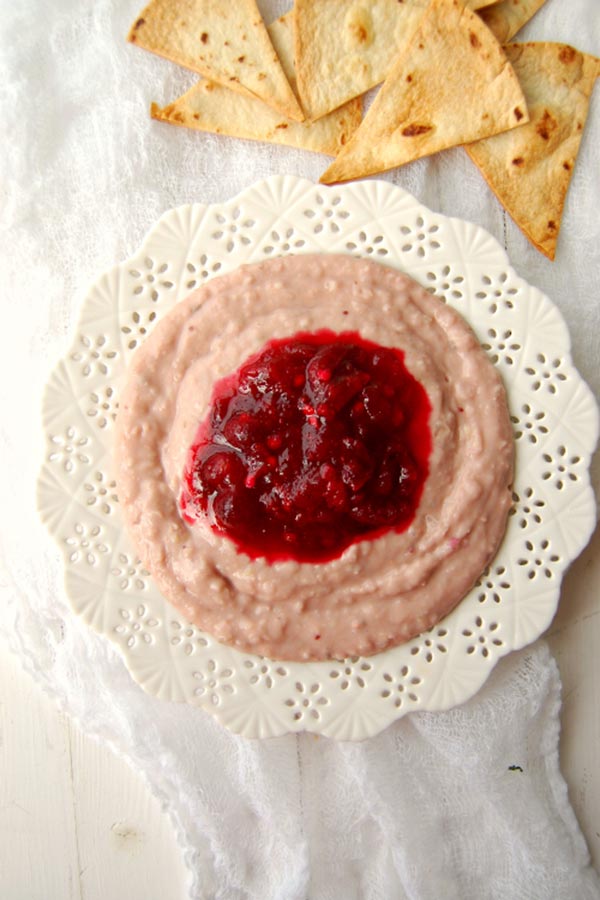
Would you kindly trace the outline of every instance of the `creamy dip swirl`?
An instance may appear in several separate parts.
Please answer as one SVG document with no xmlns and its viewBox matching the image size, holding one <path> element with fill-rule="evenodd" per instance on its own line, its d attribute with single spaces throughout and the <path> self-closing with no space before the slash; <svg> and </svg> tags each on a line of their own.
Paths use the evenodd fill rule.
<svg viewBox="0 0 600 900">
<path fill-rule="evenodd" d="M 287 256 L 244 267 L 211 281 L 177 305 L 160 323 L 134 355 L 121 401 L 117 423 L 116 454 L 119 499 L 127 526 L 143 562 L 166 598 L 187 618 L 221 642 L 275 659 L 314 660 L 373 654 L 403 642 L 433 626 L 463 598 L 494 555 L 503 536 L 511 500 L 513 437 L 502 380 L 462 317 L 401 272 L 367 260 L 338 255 Z M 431 405 L 430 424 L 432 443 L 429 471 L 416 515 L 408 529 L 351 544 L 338 558 L 320 564 L 250 558 L 206 522 L 185 523 L 178 506 L 186 458 L 200 423 L 208 413 L 214 382 L 232 372 L 270 340 L 325 328 L 335 332 L 355 331 L 368 341 L 403 350 L 406 367 L 425 389 Z"/>
</svg>

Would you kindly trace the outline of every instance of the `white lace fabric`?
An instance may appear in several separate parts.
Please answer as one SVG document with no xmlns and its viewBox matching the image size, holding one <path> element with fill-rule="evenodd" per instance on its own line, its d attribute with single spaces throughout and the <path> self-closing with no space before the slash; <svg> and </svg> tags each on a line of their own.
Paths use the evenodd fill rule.
<svg viewBox="0 0 600 900">
<path fill-rule="evenodd" d="M 327 162 L 321 157 L 282 148 L 195 134 L 149 121 L 149 101 L 167 102 L 193 82 L 194 76 L 125 44 L 124 37 L 139 8 L 134 2 L 59 0 L 44 12 L 31 0 L 3 5 L 0 18 L 0 106 L 7 136 L 0 165 L 0 296 L 2 300 L 0 422 L 3 575 L 0 626 L 35 677 L 88 732 L 104 740 L 139 769 L 170 812 L 191 872 L 191 898 L 306 900 L 418 898 L 590 898 L 600 896 L 600 886 L 569 803 L 558 765 L 559 677 L 544 643 L 503 659 L 478 697 L 445 714 L 413 713 L 372 740 L 350 745 L 304 734 L 254 742 L 231 735 L 201 710 L 152 699 L 132 681 L 115 649 L 84 626 L 65 604 L 59 553 L 35 516 L 35 480 L 43 452 L 38 412 L 42 386 L 52 365 L 67 349 L 83 294 L 94 277 L 134 251 L 148 227 L 168 208 L 188 202 L 222 201 L 263 176 L 287 171 L 316 181 Z M 599 385 L 596 344 L 599 321 L 596 281 L 600 258 L 597 174 L 600 162 L 600 102 L 596 91 L 569 195 L 555 264 L 535 252 L 503 212 L 462 150 L 450 151 L 388 175 L 439 212 L 473 220 L 505 242 L 514 268 L 552 297 L 568 320 L 578 369 L 597 392 Z M 594 0 L 549 1 L 523 34 L 529 39 L 562 40 L 589 52 L 600 53 L 600 26 Z M 284 3 L 261 4 L 267 16 L 283 11 Z"/>
</svg>

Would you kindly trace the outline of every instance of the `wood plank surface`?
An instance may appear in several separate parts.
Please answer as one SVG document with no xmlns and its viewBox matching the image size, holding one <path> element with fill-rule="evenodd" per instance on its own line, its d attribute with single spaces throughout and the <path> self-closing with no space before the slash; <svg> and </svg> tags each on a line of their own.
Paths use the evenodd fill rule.
<svg viewBox="0 0 600 900">
<path fill-rule="evenodd" d="M 58 708 L 22 669 L 19 661 L 0 640 L 0 899 L 5 900 L 179 900 L 187 896 L 187 873 L 168 818 L 139 775 L 104 746 L 85 736 Z"/>
<path fill-rule="evenodd" d="M 79 866 L 72 786 L 68 722 L 22 670 L 19 662 L 0 644 L 0 897 L 12 900 L 80 900 Z"/>
<path fill-rule="evenodd" d="M 561 741 L 560 748 L 561 768 L 568 784 L 570 799 L 587 842 L 595 869 L 600 872 L 600 529 L 597 529 L 592 541 L 566 575 L 557 615 L 548 633 L 548 642 L 559 666 L 562 682 Z"/>
</svg>

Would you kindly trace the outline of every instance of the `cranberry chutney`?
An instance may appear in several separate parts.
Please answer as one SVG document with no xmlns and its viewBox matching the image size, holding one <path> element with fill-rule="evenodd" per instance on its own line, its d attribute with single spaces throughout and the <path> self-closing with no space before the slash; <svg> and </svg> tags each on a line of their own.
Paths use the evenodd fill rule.
<svg viewBox="0 0 600 900">
<path fill-rule="evenodd" d="M 405 641 L 435 624 L 463 598 L 494 555 L 503 536 L 511 500 L 513 441 L 504 388 L 499 375 L 460 315 L 399 271 L 368 260 L 339 255 L 288 256 L 244 267 L 209 282 L 170 310 L 133 357 L 118 413 L 115 449 L 118 493 L 125 521 L 140 556 L 162 593 L 184 616 L 223 643 L 276 659 L 313 660 L 372 654 Z"/>
<path fill-rule="evenodd" d="M 334 558 L 353 542 L 366 537 L 373 539 L 388 529 L 405 530 L 414 517 L 428 468 L 431 440 L 428 424 L 430 405 L 423 388 L 405 368 L 402 352 L 363 340 L 358 333 L 322 331 L 272 342 L 215 386 L 208 418 L 201 424 L 186 465 L 179 507 L 189 523 L 206 516 L 217 532 L 229 536 L 248 556 L 273 561 L 288 559 L 315 563 Z"/>
</svg>

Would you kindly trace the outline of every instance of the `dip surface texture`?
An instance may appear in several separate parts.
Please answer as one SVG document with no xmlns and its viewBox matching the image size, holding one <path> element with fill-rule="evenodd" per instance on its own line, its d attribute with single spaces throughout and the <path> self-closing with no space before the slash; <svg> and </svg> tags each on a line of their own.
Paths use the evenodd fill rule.
<svg viewBox="0 0 600 900">
<path fill-rule="evenodd" d="M 158 325 L 132 359 L 117 418 L 116 457 L 119 498 L 125 521 L 141 558 L 164 596 L 188 619 L 223 643 L 276 659 L 313 660 L 372 654 L 403 642 L 433 626 L 463 598 L 494 555 L 503 535 L 511 502 L 513 439 L 502 380 L 460 315 L 399 271 L 362 259 L 333 255 L 290 256 L 244 267 L 213 280 L 179 303 Z M 357 332 L 364 341 L 402 351 L 405 368 L 423 388 L 428 399 L 431 452 L 417 510 L 408 527 L 353 542 L 336 557 L 318 563 L 279 558 L 274 561 L 242 552 L 233 540 L 212 527 L 208 517 L 182 515 L 179 506 L 189 454 L 208 415 L 215 385 L 270 343 L 301 333 L 317 333 L 325 329 L 336 334 Z"/>
</svg>

